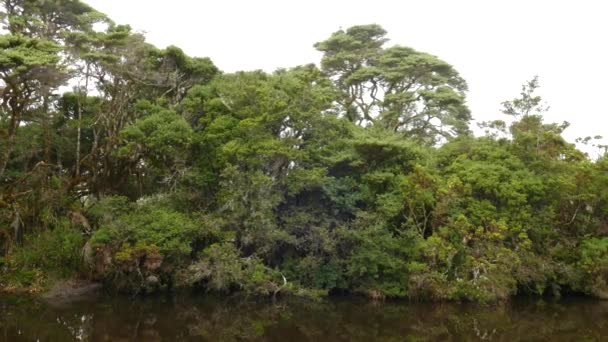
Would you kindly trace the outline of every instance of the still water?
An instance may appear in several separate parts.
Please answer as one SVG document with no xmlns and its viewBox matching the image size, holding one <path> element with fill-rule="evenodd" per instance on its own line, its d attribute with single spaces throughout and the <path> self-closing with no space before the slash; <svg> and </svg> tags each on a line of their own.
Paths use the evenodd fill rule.
<svg viewBox="0 0 608 342">
<path fill-rule="evenodd" d="M 118 297 L 89 299 L 70 303 L 50 303 L 22 296 L 0 296 L 0 341 L 250 341 L 468 341 L 608 341 L 608 302 L 577 298 L 558 301 L 518 300 L 508 304 L 487 306 L 451 303 L 372 302 L 358 298 L 341 298 L 318 301 L 302 300 L 255 300 L 243 298 L 218 298 L 206 296 L 182 296 L 143 298 Z"/>
</svg>

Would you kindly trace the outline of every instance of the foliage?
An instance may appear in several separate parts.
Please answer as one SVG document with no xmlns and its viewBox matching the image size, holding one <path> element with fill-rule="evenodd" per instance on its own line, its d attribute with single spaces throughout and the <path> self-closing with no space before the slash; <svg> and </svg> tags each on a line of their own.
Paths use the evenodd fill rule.
<svg viewBox="0 0 608 342">
<path fill-rule="evenodd" d="M 15 249 L 12 254 L 4 258 L 0 265 L 4 264 L 0 270 L 1 279 L 0 285 L 7 287 L 25 287 L 34 290 L 39 289 L 47 285 L 48 277 L 54 277 L 59 278 L 73 276 L 82 270 L 82 256 L 81 251 L 85 241 L 83 234 L 69 226 L 68 222 L 62 222 L 52 230 L 29 236 L 22 246 Z"/>
<path fill-rule="evenodd" d="M 362 25 L 339 30 L 314 46 L 323 53 L 319 67 L 311 64 L 276 70 L 223 73 L 208 58 L 191 57 L 177 47 L 155 48 L 127 25 L 118 25 L 80 1 L 27 1 L 0 1 L 0 20 L 4 30 L 0 41 L 0 286 L 40 287 L 56 277 L 81 276 L 103 281 L 108 287 L 133 292 L 151 292 L 181 286 L 225 293 L 240 291 L 257 295 L 356 293 L 379 299 L 388 297 L 437 300 L 501 301 L 518 294 L 557 295 L 573 292 L 608 298 L 608 155 L 593 160 L 562 136 L 569 124 L 544 122 L 548 109 L 537 94 L 538 77 L 524 84 L 518 97 L 502 104 L 506 118 L 481 124 L 487 135 L 476 137 L 469 132 L 470 113 L 466 106 L 467 85 L 453 66 L 438 57 L 405 46 L 387 46 L 387 32 L 378 25 Z"/>
<path fill-rule="evenodd" d="M 89 243 L 93 253 L 89 261 L 94 276 L 104 280 L 113 279 L 117 288 L 122 289 L 137 288 L 145 283 L 146 277 L 151 276 L 167 277 L 162 279 L 163 285 L 171 285 L 173 270 L 189 259 L 197 239 L 203 239 L 204 235 L 192 219 L 185 215 L 155 203 L 155 199 L 143 199 L 138 203 L 128 204 L 129 210 L 120 207 L 110 220 L 102 219 L 99 227 L 90 239 Z M 114 203 L 121 200 L 117 198 Z"/>
<path fill-rule="evenodd" d="M 209 290 L 226 292 L 238 290 L 261 295 L 274 295 L 281 290 L 279 279 L 281 278 L 280 274 L 264 265 L 259 259 L 251 257 L 242 258 L 234 245 L 230 243 L 215 243 L 206 248 L 200 253 L 199 260 L 195 262 L 184 272 L 183 276 L 186 283 L 195 284 L 203 287 Z"/>
<path fill-rule="evenodd" d="M 333 33 L 329 39 L 315 44 L 315 48 L 324 53 L 321 63 L 323 70 L 335 83 L 341 93 L 339 99 L 344 117 L 359 124 L 373 124 L 389 130 L 403 132 L 406 136 L 429 142 L 435 142 L 439 139 L 449 137 L 467 132 L 467 124 L 470 119 L 470 113 L 464 104 L 464 93 L 468 86 L 451 65 L 432 55 L 402 46 L 382 47 L 389 40 L 385 37 L 386 31 L 377 24 L 355 26 Z"/>
</svg>

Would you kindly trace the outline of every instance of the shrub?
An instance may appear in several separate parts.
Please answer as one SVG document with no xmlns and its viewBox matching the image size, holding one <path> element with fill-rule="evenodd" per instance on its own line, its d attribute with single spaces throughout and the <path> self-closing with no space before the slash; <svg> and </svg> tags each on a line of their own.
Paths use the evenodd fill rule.
<svg viewBox="0 0 608 342">
<path fill-rule="evenodd" d="M 121 290 L 138 290 L 146 286 L 146 281 L 150 279 L 157 279 L 161 286 L 170 286 L 176 269 L 185 267 L 189 264 L 194 245 L 199 237 L 201 229 L 190 217 L 184 214 L 150 200 L 127 205 L 131 210 L 127 212 L 123 207 L 115 207 L 117 215 L 110 215 L 99 221 L 103 223 L 91 238 L 90 245 L 94 252 L 93 263 L 93 272 L 96 277 L 101 279 L 110 280 L 111 286 Z M 102 204 L 108 206 L 108 201 Z"/>
<path fill-rule="evenodd" d="M 70 227 L 67 221 L 62 221 L 58 226 L 35 235 L 27 236 L 24 244 L 14 250 L 12 254 L 4 258 L 3 269 L 4 277 L 3 286 L 20 288 L 25 287 L 35 291 L 45 286 L 50 278 L 63 278 L 75 275 L 82 269 L 82 249 L 84 242 L 84 238 L 80 232 Z"/>
<path fill-rule="evenodd" d="M 580 282 L 578 289 L 586 293 L 602 298 L 608 299 L 608 238 L 590 238 L 583 241 L 580 246 L 580 259 L 579 264 Z"/>
<path fill-rule="evenodd" d="M 281 279 L 282 277 L 280 273 L 267 267 L 257 257 L 241 257 L 237 248 L 230 242 L 212 244 L 201 252 L 199 260 L 194 263 L 180 274 L 179 281 L 183 285 L 200 287 L 208 291 L 230 292 L 239 290 L 248 293 L 263 295 L 275 295 L 281 291 L 286 281 Z"/>
</svg>

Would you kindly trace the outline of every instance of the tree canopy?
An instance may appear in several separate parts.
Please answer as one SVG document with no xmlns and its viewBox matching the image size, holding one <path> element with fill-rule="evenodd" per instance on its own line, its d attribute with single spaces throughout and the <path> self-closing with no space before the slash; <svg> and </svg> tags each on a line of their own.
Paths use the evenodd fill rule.
<svg viewBox="0 0 608 342">
<path fill-rule="evenodd" d="M 468 126 L 472 116 L 466 105 L 467 86 L 454 67 L 434 55 L 403 46 L 388 46 L 387 32 L 376 23 L 336 31 L 313 46 L 324 54 L 319 63 L 274 70 L 222 73 L 209 58 L 191 57 L 178 47 L 156 48 L 126 25 L 119 25 L 79 0 L 27 1 L 0 1 L 0 179 L 0 289 L 41 289 L 60 277 L 85 277 L 104 282 L 108 288 L 138 293 L 183 287 L 228 293 L 238 291 L 273 296 L 281 294 L 310 295 L 357 293 L 376 298 L 494 301 L 520 294 L 551 295 L 579 293 L 608 298 L 608 156 L 592 159 L 561 136 L 569 123 L 545 123 L 546 108 L 535 92 L 540 85 L 537 77 L 525 83 L 519 96 L 502 104 L 508 119 L 485 123 L 486 135 L 475 137 Z"/>
<path fill-rule="evenodd" d="M 435 142 L 442 138 L 448 138 L 467 133 L 471 115 L 465 104 L 466 83 L 451 65 L 432 55 L 404 46 L 395 46 L 384 48 L 386 31 L 377 24 L 353 27 L 333 33 L 329 39 L 315 44 L 315 48 L 324 53 L 321 63 L 322 69 L 327 76 L 334 81 L 341 95 L 335 100 L 340 104 L 341 115 L 350 121 L 365 126 L 372 124 L 397 132 L 401 132 L 404 136 L 427 142 Z"/>
</svg>

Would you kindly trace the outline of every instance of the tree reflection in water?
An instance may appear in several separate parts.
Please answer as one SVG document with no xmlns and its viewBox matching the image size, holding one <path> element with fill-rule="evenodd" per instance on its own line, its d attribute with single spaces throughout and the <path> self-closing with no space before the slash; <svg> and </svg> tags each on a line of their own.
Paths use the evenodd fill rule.
<svg viewBox="0 0 608 342">
<path fill-rule="evenodd" d="M 124 297 L 104 298 L 74 303 L 46 303 L 26 297 L 3 297 L 0 301 L 0 341 L 228 341 L 251 340 L 280 341 L 435 341 L 487 340 L 500 341 L 537 340 L 565 341 L 580 340 L 601 340 L 601 336 L 608 336 L 608 302 L 604 302 L 575 298 L 555 302 L 524 300 L 517 300 L 508 304 L 485 306 L 470 304 L 448 303 L 371 302 L 357 298 L 342 298 L 318 301 L 294 300 L 263 301 L 239 298 L 220 298 L 205 296 L 176 296 L 138 299 Z"/>
</svg>

